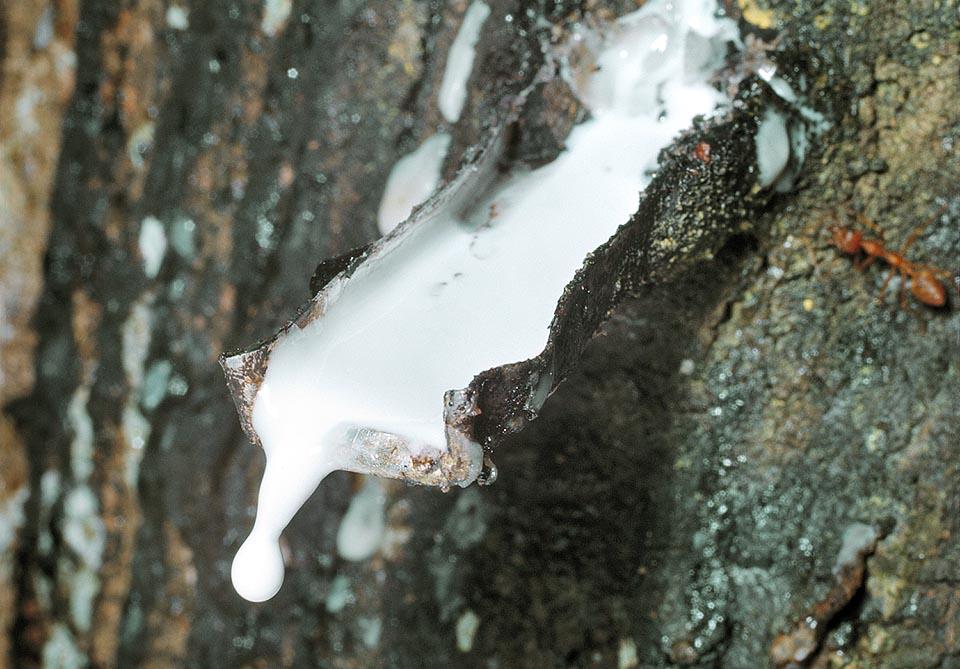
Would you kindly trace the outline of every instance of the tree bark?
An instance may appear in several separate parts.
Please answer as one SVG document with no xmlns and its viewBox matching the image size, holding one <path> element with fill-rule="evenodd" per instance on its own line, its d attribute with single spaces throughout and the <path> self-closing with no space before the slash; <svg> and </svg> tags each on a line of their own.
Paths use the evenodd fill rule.
<svg viewBox="0 0 960 669">
<path fill-rule="evenodd" d="M 824 214 L 850 206 L 883 225 L 892 250 L 943 203 L 948 206 L 906 253 L 914 261 L 960 270 L 958 7 L 926 0 L 900 4 L 743 0 L 726 8 L 769 41 L 779 29 L 778 63 L 809 82 L 805 97 L 833 122 L 807 161 L 796 191 L 779 197 L 716 254 L 668 283 L 647 287 L 618 310 L 536 422 L 498 449 L 499 482 L 449 494 L 388 484 L 390 544 L 368 562 L 352 563 L 336 558 L 335 533 L 356 482 L 344 473 L 325 482 L 287 531 L 288 578 L 279 596 L 264 605 L 244 603 L 229 586 L 229 563 L 249 527 L 263 458 L 243 437 L 216 356 L 270 334 L 308 297 L 307 283 L 317 262 L 374 240 L 376 207 L 390 168 L 439 123 L 435 100 L 447 53 L 468 3 L 418 0 L 343 2 L 265 0 L 164 3 L 147 0 L 20 0 L 0 6 L 0 515 L 0 667 L 370 667 L 754 667 L 784 664 L 770 653 L 796 641 L 810 611 L 826 612 L 809 651 L 795 666 L 948 667 L 960 664 L 960 526 L 960 296 L 954 279 L 947 308 L 901 310 L 893 293 L 877 305 L 884 267 L 862 270 L 824 245 Z M 586 10 L 612 18 L 633 2 L 495 2 L 480 46 L 463 120 L 455 127 L 446 176 L 497 117 L 496 101 L 522 86 L 525 69 L 538 67 L 537 17 L 558 25 Z M 847 529 L 875 532 L 877 543 L 856 553 L 861 568 L 835 571 Z M 158 265 L 142 236 L 159 225 L 167 244 Z M 763 57 L 764 42 L 750 40 L 748 65 Z"/>
</svg>

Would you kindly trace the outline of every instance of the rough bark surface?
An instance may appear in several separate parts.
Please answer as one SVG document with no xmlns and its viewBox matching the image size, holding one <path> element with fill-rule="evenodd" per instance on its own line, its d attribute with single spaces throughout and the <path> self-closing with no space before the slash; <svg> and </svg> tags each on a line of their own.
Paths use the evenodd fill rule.
<svg viewBox="0 0 960 669">
<path fill-rule="evenodd" d="M 245 441 L 217 364 L 218 354 L 267 336 L 297 310 L 316 262 L 374 240 L 376 207 L 390 166 L 440 123 L 434 100 L 447 51 L 468 3 L 460 1 L 173 0 L 21 0 L 0 4 L 0 564 L 0 667 L 450 667 L 743 667 L 777 666 L 935 668 L 960 667 L 960 297 L 952 284 L 947 308 L 902 310 L 893 291 L 877 305 L 884 267 L 858 270 L 823 243 L 823 214 L 849 206 L 882 224 L 893 249 L 944 203 L 948 206 L 909 250 L 910 259 L 960 271 L 960 109 L 960 10 L 955 2 L 915 0 L 905 3 L 740 0 L 727 9 L 779 38 L 780 63 L 808 82 L 807 98 L 831 120 L 796 188 L 741 225 L 718 254 L 624 304 L 535 422 L 499 447 L 497 484 L 450 493 L 391 485 L 387 513 L 391 541 L 373 560 L 354 564 L 337 558 L 333 539 L 355 483 L 345 474 L 326 481 L 287 532 L 288 578 L 279 596 L 262 606 L 242 602 L 229 585 L 229 562 L 250 525 L 263 456 Z M 464 118 L 455 128 L 447 176 L 498 116 L 497 101 L 539 66 L 538 16 L 557 25 L 587 8 L 613 17 L 634 2 L 495 2 L 482 39 Z M 873 527 L 878 538 L 853 569 L 835 569 L 846 529 Z M 795 639 L 810 611 L 829 612 L 804 658 L 781 662 L 782 639 Z M 168 244 L 154 275 L 140 235 L 159 225 Z"/>
</svg>

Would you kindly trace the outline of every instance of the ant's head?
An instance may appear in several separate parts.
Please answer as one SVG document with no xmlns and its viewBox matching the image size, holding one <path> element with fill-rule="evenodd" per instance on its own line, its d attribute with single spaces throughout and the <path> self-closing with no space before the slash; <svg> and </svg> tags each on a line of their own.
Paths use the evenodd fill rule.
<svg viewBox="0 0 960 669">
<path fill-rule="evenodd" d="M 831 234 L 833 244 L 842 252 L 848 254 L 856 254 L 861 250 L 862 238 L 862 233 L 858 230 L 851 228 L 846 228 L 835 225 L 828 228 Z"/>
</svg>

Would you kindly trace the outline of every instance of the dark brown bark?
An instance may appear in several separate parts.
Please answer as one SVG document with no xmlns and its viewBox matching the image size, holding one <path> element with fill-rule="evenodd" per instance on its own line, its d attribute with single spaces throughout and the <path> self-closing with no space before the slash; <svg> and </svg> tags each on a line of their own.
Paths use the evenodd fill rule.
<svg viewBox="0 0 960 669">
<path fill-rule="evenodd" d="M 958 270 L 960 240 L 957 8 L 923 0 L 896 7 L 876 4 L 743 2 L 729 8 L 757 24 L 782 27 L 781 66 L 808 83 L 810 101 L 835 121 L 807 163 L 798 188 L 740 225 L 721 251 L 664 284 L 649 286 L 620 310 L 537 420 L 498 450 L 499 483 L 452 494 L 391 486 L 387 523 L 405 539 L 364 564 L 337 559 L 333 540 L 353 485 L 345 474 L 325 482 L 288 531 L 289 577 L 279 596 L 263 606 L 240 601 L 229 585 L 229 563 L 249 525 L 263 457 L 244 438 L 215 359 L 222 352 L 264 338 L 297 310 L 316 262 L 373 241 L 375 210 L 391 164 L 437 125 L 434 95 L 466 2 L 299 0 L 276 35 L 263 32 L 264 2 L 16 1 L 0 5 L 0 309 L 0 666 L 192 667 L 251 666 L 615 666 L 635 648 L 640 666 L 759 667 L 769 661 L 771 644 L 828 596 L 844 528 L 855 522 L 877 527 L 883 537 L 865 564 L 861 597 L 831 616 L 812 666 L 843 657 L 870 667 L 951 667 L 960 655 L 957 578 L 960 313 L 955 286 L 947 309 L 906 311 L 873 303 L 883 273 L 875 266 L 859 273 L 832 251 L 814 250 L 826 280 L 819 280 L 802 239 L 821 242 L 816 224 L 824 211 L 850 204 L 883 224 L 894 246 L 945 200 L 949 206 L 910 251 L 915 260 Z M 634 3 L 496 3 L 481 45 L 470 97 L 450 153 L 459 157 L 499 119 L 497 101 L 520 88 L 540 57 L 536 17 L 559 24 L 586 7 L 611 16 Z M 170 242 L 156 277 L 146 276 L 138 235 L 152 217 Z M 456 626 L 469 612 L 480 620 L 471 651 L 458 651 Z M 182 29 L 166 20 L 170 6 L 185 8 L 189 25 Z M 330 594 L 345 584 L 351 595 L 339 609 Z"/>
</svg>

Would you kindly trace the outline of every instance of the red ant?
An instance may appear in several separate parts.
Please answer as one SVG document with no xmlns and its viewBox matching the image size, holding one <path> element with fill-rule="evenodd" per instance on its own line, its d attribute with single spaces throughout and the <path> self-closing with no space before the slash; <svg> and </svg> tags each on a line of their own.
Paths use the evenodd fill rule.
<svg viewBox="0 0 960 669">
<path fill-rule="evenodd" d="M 855 262 L 856 269 L 861 270 L 879 258 L 891 267 L 878 293 L 878 301 L 882 302 L 887 287 L 896 271 L 901 275 L 900 302 L 902 308 L 909 310 L 906 298 L 907 280 L 909 276 L 909 291 L 924 304 L 934 307 L 943 307 L 946 303 L 946 293 L 943 283 L 937 276 L 953 279 L 953 274 L 940 268 L 909 261 L 904 256 L 921 232 L 944 212 L 946 204 L 932 216 L 914 230 L 898 252 L 889 251 L 885 247 L 886 242 L 882 228 L 874 222 L 848 209 L 849 215 L 878 234 L 879 240 L 865 239 L 861 231 L 854 228 L 841 226 L 834 215 L 835 224 L 829 228 L 832 238 L 832 242 L 843 254 L 854 255 L 865 254 L 866 258 Z"/>
</svg>

